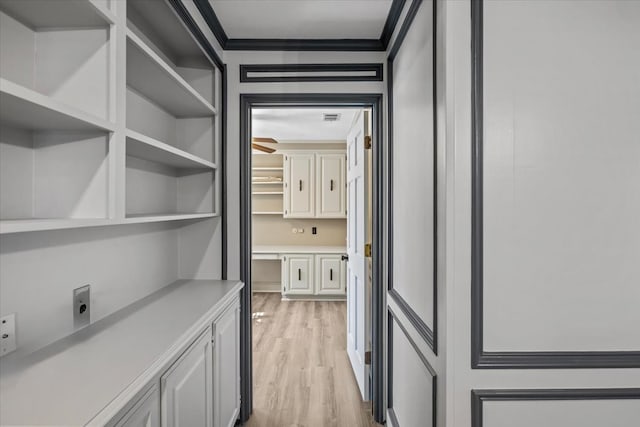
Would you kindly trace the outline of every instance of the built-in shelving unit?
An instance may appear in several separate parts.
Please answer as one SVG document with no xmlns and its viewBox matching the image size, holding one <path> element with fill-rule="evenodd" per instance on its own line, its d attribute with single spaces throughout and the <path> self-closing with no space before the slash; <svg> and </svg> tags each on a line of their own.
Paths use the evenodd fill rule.
<svg viewBox="0 0 640 427">
<path fill-rule="evenodd" d="M 283 197 L 284 193 L 283 188 L 283 155 L 276 153 L 270 154 L 254 153 L 252 157 L 253 161 L 252 172 L 252 195 L 253 215 L 283 215 Z"/>
<path fill-rule="evenodd" d="M 219 106 L 221 75 L 167 2 L 138 0 L 109 1 L 93 0 L 54 1 L 50 0 L 0 0 L 0 234 L 87 227 L 214 218 L 219 214 L 220 199 L 218 158 L 220 154 Z"/>
</svg>

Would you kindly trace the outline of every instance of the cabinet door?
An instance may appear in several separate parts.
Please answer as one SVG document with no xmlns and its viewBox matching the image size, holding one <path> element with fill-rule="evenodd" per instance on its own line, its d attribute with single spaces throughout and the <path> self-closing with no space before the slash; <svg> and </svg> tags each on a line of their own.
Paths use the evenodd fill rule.
<svg viewBox="0 0 640 427">
<path fill-rule="evenodd" d="M 237 302 L 222 315 L 215 321 L 214 330 L 214 427 L 233 427 L 239 415 L 240 407 L 239 332 L 239 303 Z"/>
<path fill-rule="evenodd" d="M 284 164 L 285 172 L 284 195 L 284 217 L 291 218 L 309 218 L 315 216 L 315 167 L 313 154 L 286 154 Z"/>
<path fill-rule="evenodd" d="M 212 389 L 213 381 L 212 363 L 213 365 L 211 328 L 207 329 L 200 337 L 185 353 L 161 378 L 161 393 L 162 427 L 212 427 L 213 397 Z"/>
<path fill-rule="evenodd" d="M 318 154 L 316 157 L 316 169 L 317 173 L 316 186 L 316 217 L 325 218 L 346 218 L 345 163 L 345 154 Z"/>
<path fill-rule="evenodd" d="M 341 255 L 316 255 L 316 293 L 320 295 L 345 295 L 345 272 L 344 263 L 341 259 Z"/>
<path fill-rule="evenodd" d="M 143 396 L 136 404 L 116 425 L 116 427 L 160 427 L 160 399 L 158 387 L 156 385 Z"/>
<path fill-rule="evenodd" d="M 285 271 L 284 292 L 287 295 L 311 295 L 314 293 L 313 266 L 313 255 L 286 255 L 284 258 Z"/>
</svg>

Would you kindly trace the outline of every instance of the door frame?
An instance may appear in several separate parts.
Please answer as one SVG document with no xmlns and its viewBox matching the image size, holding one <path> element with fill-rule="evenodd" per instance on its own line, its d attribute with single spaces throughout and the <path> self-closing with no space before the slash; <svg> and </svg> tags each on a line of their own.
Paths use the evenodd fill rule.
<svg viewBox="0 0 640 427">
<path fill-rule="evenodd" d="M 386 311 L 385 290 L 383 278 L 383 226 L 387 214 L 383 204 L 384 136 L 382 129 L 383 121 L 383 95 L 379 93 L 331 93 L 285 94 L 271 93 L 269 94 L 240 94 L 240 278 L 245 284 L 240 297 L 241 310 L 240 339 L 241 410 L 240 415 L 241 422 L 246 422 L 252 413 L 253 407 L 252 339 L 251 280 L 251 252 L 252 248 L 251 223 L 251 112 L 252 108 L 323 108 L 346 108 L 351 107 L 372 109 L 372 211 L 372 299 L 371 316 L 372 322 L 371 397 L 374 419 L 383 424 L 385 415 L 384 392 L 384 318 Z"/>
</svg>

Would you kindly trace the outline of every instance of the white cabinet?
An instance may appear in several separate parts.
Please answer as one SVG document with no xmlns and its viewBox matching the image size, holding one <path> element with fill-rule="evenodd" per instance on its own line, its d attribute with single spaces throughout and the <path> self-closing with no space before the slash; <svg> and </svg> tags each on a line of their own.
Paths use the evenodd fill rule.
<svg viewBox="0 0 640 427">
<path fill-rule="evenodd" d="M 213 365 L 211 328 L 209 327 L 172 366 L 161 378 L 161 397 L 162 419 L 161 426 L 166 427 L 189 427 L 193 426 L 212 427 L 213 423 L 213 378 L 212 365 Z"/>
<path fill-rule="evenodd" d="M 342 154 L 320 154 L 316 155 L 316 169 L 317 173 L 316 182 L 316 217 L 321 218 L 346 218 L 346 182 L 345 178 L 346 170 L 345 165 L 346 157 L 343 152 Z"/>
<path fill-rule="evenodd" d="M 341 255 L 322 255 L 316 255 L 316 281 L 315 286 L 316 294 L 321 295 L 345 295 L 345 270 Z"/>
<path fill-rule="evenodd" d="M 240 313 L 239 303 L 237 302 L 232 306 L 214 323 L 214 427 L 230 427 L 234 426 L 240 410 L 240 352 L 239 343 Z"/>
<path fill-rule="evenodd" d="M 116 425 L 116 427 L 160 427 L 160 398 L 157 384 L 140 399 L 136 404 Z"/>
<path fill-rule="evenodd" d="M 315 158 L 313 154 L 286 154 L 284 164 L 284 178 L 285 182 L 284 195 L 284 217 L 289 218 L 311 218 L 315 216 Z"/>
<path fill-rule="evenodd" d="M 314 255 L 294 254 L 296 255 L 283 255 L 284 295 L 304 295 L 313 294 L 314 290 L 313 272 L 314 264 Z"/>
</svg>

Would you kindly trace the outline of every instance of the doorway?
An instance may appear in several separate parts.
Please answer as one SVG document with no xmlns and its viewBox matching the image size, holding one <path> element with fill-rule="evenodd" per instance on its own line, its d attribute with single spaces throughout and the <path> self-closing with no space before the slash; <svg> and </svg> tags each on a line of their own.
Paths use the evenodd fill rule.
<svg viewBox="0 0 640 427">
<path fill-rule="evenodd" d="M 366 382 L 359 378 L 359 384 L 367 384 L 365 389 L 361 389 L 362 394 L 370 397 L 374 419 L 378 422 L 384 422 L 383 367 L 383 347 L 384 293 L 381 281 L 382 273 L 381 253 L 382 221 L 383 214 L 381 198 L 382 180 L 382 155 L 381 132 L 382 115 L 381 94 L 257 94 L 253 95 L 241 95 L 241 114 L 240 118 L 241 132 L 241 175 L 240 180 L 241 202 L 241 278 L 246 285 L 241 298 L 241 421 L 248 421 L 253 408 L 253 396 L 252 271 L 252 185 L 254 174 L 252 168 L 252 143 L 256 143 L 270 151 L 277 142 L 269 141 L 270 135 L 256 135 L 252 133 L 252 114 L 256 111 L 275 111 L 279 109 L 357 109 L 370 111 L 370 126 L 373 143 L 370 150 L 371 162 L 371 241 L 369 250 L 371 257 L 371 300 L 365 304 L 370 314 L 371 353 L 366 355 L 368 367 Z M 303 279 L 312 265 L 317 265 L 318 259 L 311 261 L 309 257 L 300 257 L 292 263 L 287 262 L 288 267 L 281 270 L 284 275 L 297 274 L 293 280 L 280 279 L 280 283 L 290 283 L 299 287 L 308 282 Z M 281 167 L 283 174 L 258 174 L 271 182 L 263 185 L 272 188 L 284 185 L 286 166 L 276 166 L 276 161 L 269 159 L 263 168 L 271 168 L 275 173 Z M 335 260 L 327 259 L 325 263 L 329 275 L 339 274 L 339 264 L 334 264 Z M 307 184 L 302 176 L 296 176 L 296 186 L 301 186 L 298 195 L 304 195 Z M 297 160 L 303 164 L 312 162 L 308 155 Z M 303 168 L 297 167 L 286 173 L 305 173 Z M 280 197 L 284 190 L 269 191 L 275 197 Z M 326 155 L 327 165 L 339 158 Z M 296 208 L 305 207 L 304 203 L 297 202 L 292 205 L 287 205 Z M 288 289 L 286 293 L 292 298 L 295 294 Z M 267 138 L 253 142 L 252 137 Z M 284 184 L 276 183 L 279 177 Z M 314 157 L 314 165 L 320 161 Z M 336 184 L 330 179 L 330 187 Z"/>
</svg>

